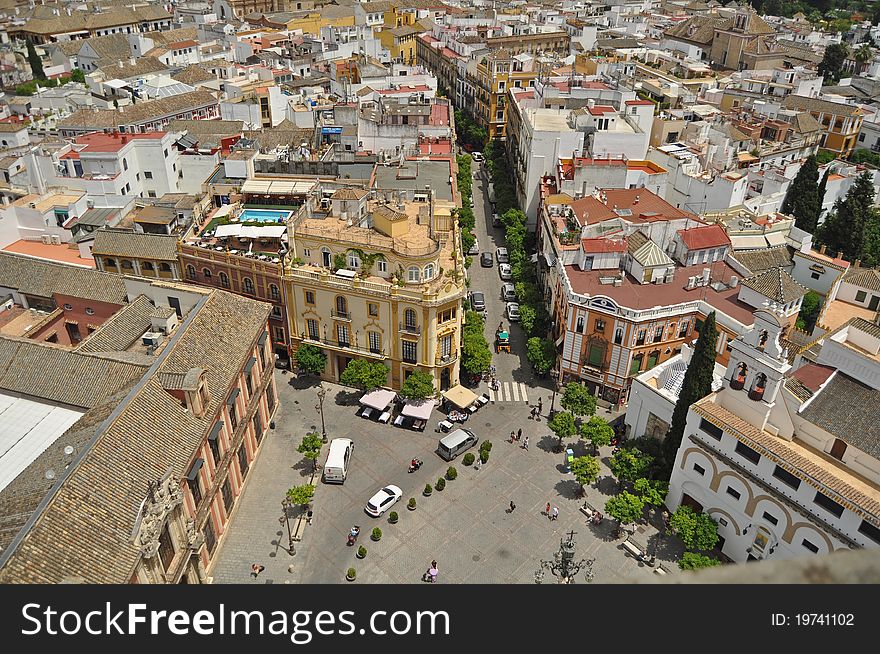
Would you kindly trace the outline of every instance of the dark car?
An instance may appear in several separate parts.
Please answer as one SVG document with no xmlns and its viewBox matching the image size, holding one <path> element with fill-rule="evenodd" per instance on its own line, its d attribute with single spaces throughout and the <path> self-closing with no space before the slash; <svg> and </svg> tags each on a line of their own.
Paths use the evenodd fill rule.
<svg viewBox="0 0 880 654">
<path fill-rule="evenodd" d="M 478 291 L 470 291 L 470 300 L 472 308 L 477 311 L 485 311 L 485 298 L 483 293 Z"/>
<path fill-rule="evenodd" d="M 494 264 L 493 259 L 493 252 L 483 252 L 480 256 L 480 262 L 482 267 L 493 267 Z"/>
</svg>

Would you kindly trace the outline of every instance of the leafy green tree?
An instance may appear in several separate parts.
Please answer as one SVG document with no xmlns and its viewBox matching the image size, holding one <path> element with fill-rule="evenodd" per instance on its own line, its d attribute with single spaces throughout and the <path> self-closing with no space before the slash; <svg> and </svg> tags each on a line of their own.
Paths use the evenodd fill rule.
<svg viewBox="0 0 880 654">
<path fill-rule="evenodd" d="M 461 365 L 468 373 L 477 374 L 488 369 L 491 364 L 492 358 L 492 354 L 488 344 L 482 333 L 468 333 L 463 336 L 461 350 Z"/>
<path fill-rule="evenodd" d="M 669 520 L 670 528 L 682 541 L 688 550 L 710 550 L 717 544 L 719 537 L 717 531 L 717 524 L 711 517 L 704 513 L 697 513 L 690 506 L 681 505 L 672 515 Z"/>
<path fill-rule="evenodd" d="M 642 518 L 644 511 L 644 501 L 642 497 L 624 491 L 606 501 L 605 506 L 605 512 L 614 519 L 618 521 L 619 525 L 633 524 Z"/>
<path fill-rule="evenodd" d="M 414 400 L 422 400 L 430 398 L 435 395 L 434 380 L 433 376 L 426 372 L 419 370 L 415 370 L 407 377 L 402 386 L 399 395 L 404 398 Z"/>
<path fill-rule="evenodd" d="M 684 377 L 678 399 L 673 412 L 671 428 L 663 442 L 663 451 L 666 464 L 670 471 L 683 437 L 689 408 L 694 403 L 710 394 L 713 377 L 717 337 L 716 324 L 716 315 L 713 310 L 707 317 L 700 331 L 699 337 Z"/>
<path fill-rule="evenodd" d="M 465 323 L 463 327 L 463 334 L 483 334 L 485 321 L 480 313 L 472 310 L 467 310 L 465 316 Z"/>
<path fill-rule="evenodd" d="M 301 372 L 315 374 L 320 374 L 325 370 L 327 359 L 327 355 L 317 346 L 307 343 L 303 343 L 297 349 L 295 355 L 298 367 Z"/>
<path fill-rule="evenodd" d="M 796 323 L 796 327 L 801 330 L 810 333 L 813 329 L 818 318 L 822 304 L 822 296 L 814 291 L 810 291 L 804 295 Z"/>
<path fill-rule="evenodd" d="M 720 565 L 720 561 L 711 557 L 692 552 L 685 552 L 678 562 L 678 565 L 681 570 L 692 570 L 717 566 Z"/>
<path fill-rule="evenodd" d="M 855 181 L 844 198 L 837 200 L 833 208 L 817 231 L 817 240 L 824 245 L 833 253 L 842 252 L 844 258 L 850 261 L 861 259 L 869 265 L 873 265 L 874 252 L 864 246 L 871 241 L 867 237 L 877 228 L 877 213 L 873 205 L 876 192 L 871 172 L 865 170 Z"/>
<path fill-rule="evenodd" d="M 640 496 L 649 505 L 658 507 L 663 505 L 668 491 L 668 483 L 658 480 L 653 480 L 645 478 L 640 478 L 635 481 L 634 486 L 634 492 Z"/>
<path fill-rule="evenodd" d="M 343 384 L 360 388 L 365 391 L 370 391 L 383 386 L 387 383 L 387 379 L 389 370 L 382 362 L 356 358 L 349 361 L 346 367 L 340 376 L 340 380 Z"/>
<path fill-rule="evenodd" d="M 555 413 L 548 423 L 548 427 L 559 439 L 558 447 L 561 451 L 562 445 L 564 440 L 573 436 L 577 431 L 574 417 L 570 412 L 563 411 Z"/>
<path fill-rule="evenodd" d="M 609 445 L 614 435 L 614 429 L 603 418 L 594 415 L 585 423 L 580 426 L 580 437 L 589 441 L 595 454 L 598 454 L 598 448 Z"/>
<path fill-rule="evenodd" d="M 637 480 L 647 476 L 654 462 L 654 457 L 644 452 L 637 448 L 631 447 L 623 447 L 614 454 L 609 461 L 609 467 L 611 471 L 621 484 L 625 482 L 633 483 Z"/>
<path fill-rule="evenodd" d="M 818 170 L 815 155 L 810 155 L 801 167 L 795 178 L 790 184 L 781 208 L 782 213 L 793 215 L 797 227 L 810 233 L 814 232 L 817 224 L 821 207 L 818 195 Z"/>
<path fill-rule="evenodd" d="M 554 367 L 556 358 L 556 349 L 554 343 L 550 339 L 538 337 L 530 337 L 527 342 L 527 358 L 537 373 L 541 375 L 546 374 Z"/>
<path fill-rule="evenodd" d="M 536 330 L 537 318 L 537 311 L 534 306 L 526 305 L 520 305 L 520 321 L 522 329 L 528 334 L 534 334 Z"/>
<path fill-rule="evenodd" d="M 587 387 L 576 382 L 568 382 L 564 388 L 560 401 L 561 406 L 566 410 L 576 416 L 583 416 L 594 415 L 596 408 L 596 398 Z"/>
<path fill-rule="evenodd" d="M 76 68 L 71 72 L 70 79 L 71 81 L 81 83 L 85 83 L 85 73 L 80 69 Z"/>
<path fill-rule="evenodd" d="M 571 465 L 571 471 L 574 475 L 577 482 L 580 486 L 592 485 L 598 478 L 600 470 L 599 462 L 596 458 L 588 456 L 582 456 L 574 459 Z"/>
<path fill-rule="evenodd" d="M 288 499 L 293 505 L 302 506 L 308 505 L 314 497 L 315 485 L 305 484 L 306 485 L 296 486 L 289 489 L 286 494 Z"/>
<path fill-rule="evenodd" d="M 317 462 L 323 442 L 321 435 L 316 432 L 309 432 L 303 439 L 303 440 L 296 450 L 300 453 L 307 459 L 312 461 L 313 465 L 313 470 L 317 468 Z"/>
<path fill-rule="evenodd" d="M 35 94 L 38 87 L 36 81 L 31 81 L 20 84 L 15 87 L 15 91 L 16 95 L 25 96 L 31 96 Z"/>
<path fill-rule="evenodd" d="M 34 80 L 47 80 L 42 64 L 42 62 L 36 51 L 34 43 L 28 40 L 27 45 L 27 57 L 32 73 Z"/>
<path fill-rule="evenodd" d="M 823 78 L 823 83 L 827 85 L 836 83 L 840 78 L 843 64 L 847 56 L 848 52 L 847 46 L 839 43 L 833 43 L 826 47 L 823 58 L 818 67 L 818 72 Z"/>
</svg>

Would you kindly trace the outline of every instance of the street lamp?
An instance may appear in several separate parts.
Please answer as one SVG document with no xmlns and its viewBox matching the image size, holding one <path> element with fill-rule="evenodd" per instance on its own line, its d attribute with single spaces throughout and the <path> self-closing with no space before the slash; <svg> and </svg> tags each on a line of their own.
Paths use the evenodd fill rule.
<svg viewBox="0 0 880 654">
<path fill-rule="evenodd" d="M 549 412 L 549 418 L 552 418 L 554 414 L 555 399 L 557 394 L 561 389 L 562 386 L 560 382 L 557 377 L 557 371 L 555 370 L 553 371 L 554 381 L 554 387 L 552 396 L 551 401 L 551 406 Z"/>
<path fill-rule="evenodd" d="M 582 559 L 575 562 L 575 545 L 574 538 L 575 532 L 571 531 L 565 537 L 560 539 L 560 548 L 554 555 L 553 560 L 541 560 L 539 569 L 534 574 L 536 584 L 541 584 L 545 575 L 545 570 L 549 570 L 552 575 L 557 578 L 559 583 L 569 584 L 575 582 L 575 577 L 582 569 L 586 569 L 584 574 L 586 582 L 592 582 L 594 578 L 593 567 L 595 559 Z"/>
<path fill-rule="evenodd" d="M 322 385 L 317 391 L 317 395 L 319 402 L 316 406 L 316 410 L 320 412 L 322 427 L 322 442 L 327 444 L 328 440 L 325 425 L 323 409 L 323 405 L 324 399 L 326 395 L 326 390 Z"/>
<path fill-rule="evenodd" d="M 289 509 L 293 506 L 289 499 L 286 496 L 282 501 L 283 516 L 279 520 L 280 523 L 286 524 L 288 535 L 288 546 L 287 550 L 289 555 L 293 556 L 296 554 L 293 536 L 290 530 L 289 517 Z"/>
</svg>

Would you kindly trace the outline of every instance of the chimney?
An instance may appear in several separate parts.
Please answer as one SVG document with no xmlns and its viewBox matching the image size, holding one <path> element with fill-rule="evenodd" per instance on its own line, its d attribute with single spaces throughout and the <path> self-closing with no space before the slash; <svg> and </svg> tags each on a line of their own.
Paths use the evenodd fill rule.
<svg viewBox="0 0 880 654">
<path fill-rule="evenodd" d="M 854 268 L 859 268 L 861 263 L 861 259 L 856 259 L 854 263 Z"/>
<path fill-rule="evenodd" d="M 842 251 L 838 251 L 836 257 L 838 259 L 842 259 L 843 255 L 843 253 Z"/>
<path fill-rule="evenodd" d="M 825 254 L 826 250 L 826 246 L 824 245 L 823 244 L 820 248 L 819 253 L 823 255 Z"/>
<path fill-rule="evenodd" d="M 705 268 L 703 269 L 702 280 L 702 285 L 708 285 L 710 280 L 710 276 L 711 270 L 710 268 Z"/>
</svg>

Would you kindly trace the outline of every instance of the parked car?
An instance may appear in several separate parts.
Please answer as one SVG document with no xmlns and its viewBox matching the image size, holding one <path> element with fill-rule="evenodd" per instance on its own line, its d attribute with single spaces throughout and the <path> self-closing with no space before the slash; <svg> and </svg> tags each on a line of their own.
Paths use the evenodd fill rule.
<svg viewBox="0 0 880 654">
<path fill-rule="evenodd" d="M 493 256 L 492 252 L 482 252 L 480 256 L 480 262 L 482 267 L 491 267 L 494 265 Z"/>
<path fill-rule="evenodd" d="M 479 254 L 480 250 L 479 245 L 476 241 L 472 245 L 467 252 L 468 255 L 475 255 Z"/>
<path fill-rule="evenodd" d="M 366 513 L 374 517 L 379 517 L 385 513 L 391 506 L 401 499 L 402 495 L 402 490 L 397 486 L 393 485 L 389 485 L 376 492 L 368 501 L 365 508 Z"/>
<path fill-rule="evenodd" d="M 508 302 L 506 306 L 506 311 L 508 320 L 512 322 L 516 322 L 520 320 L 520 315 L 519 304 L 515 302 Z"/>
<path fill-rule="evenodd" d="M 483 293 L 479 291 L 470 291 L 470 300 L 472 308 L 477 311 L 485 311 L 485 297 Z"/>
<path fill-rule="evenodd" d="M 517 298 L 514 284 L 510 283 L 502 284 L 501 291 L 501 299 L 507 302 L 511 301 L 515 301 Z"/>
<path fill-rule="evenodd" d="M 508 263 L 509 259 L 508 250 L 503 247 L 499 247 L 496 251 L 496 258 L 499 263 Z"/>
<path fill-rule="evenodd" d="M 500 263 L 498 267 L 500 278 L 503 280 L 510 280 L 512 277 L 512 269 L 510 264 L 504 263 Z"/>
<path fill-rule="evenodd" d="M 471 155 L 472 160 L 476 162 L 482 162 L 484 159 L 483 154 L 480 152 L 472 152 Z"/>
<path fill-rule="evenodd" d="M 498 213 L 493 213 L 493 218 L 492 223 L 493 227 L 500 227 L 502 226 L 502 222 L 500 217 Z"/>
<path fill-rule="evenodd" d="M 468 429 L 460 428 L 450 433 L 439 440 L 438 447 L 436 451 L 440 457 L 447 461 L 451 461 L 457 457 L 460 453 L 476 445 L 479 439 L 473 432 Z"/>
</svg>

